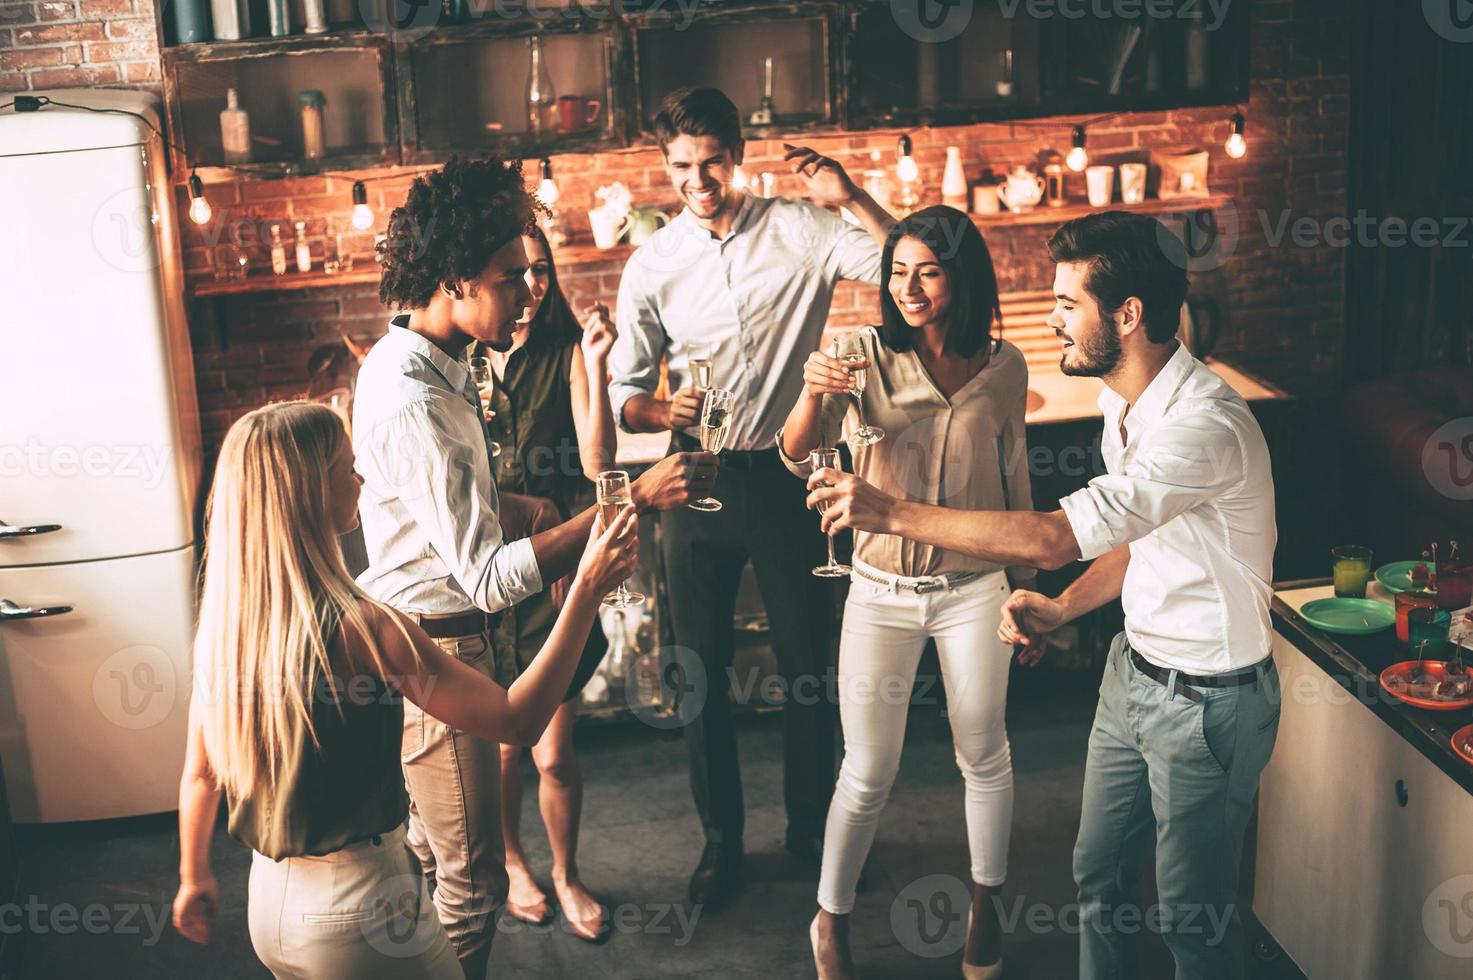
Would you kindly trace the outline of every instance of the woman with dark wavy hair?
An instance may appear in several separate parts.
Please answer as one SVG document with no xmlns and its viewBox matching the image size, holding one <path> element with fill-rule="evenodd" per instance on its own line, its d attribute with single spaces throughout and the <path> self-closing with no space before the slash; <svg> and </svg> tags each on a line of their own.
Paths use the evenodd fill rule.
<svg viewBox="0 0 1473 980">
<path fill-rule="evenodd" d="M 838 691 L 846 751 L 825 828 L 818 913 L 809 930 L 821 980 L 853 976 L 846 932 L 857 883 L 899 765 L 909 700 L 875 693 L 910 687 L 927 640 L 937 644 L 957 762 L 963 777 L 974 895 L 962 973 L 971 980 L 997 977 L 1001 971 L 1001 931 L 993 900 L 1005 881 L 1014 785 L 1003 713 L 1012 648 L 996 638 L 1003 604 L 1011 590 L 1008 576 L 1031 580 L 1033 569 L 1010 568 L 889 535 L 858 533 L 841 635 Z M 804 390 L 777 439 L 788 468 L 807 478 L 809 453 L 842 437 L 852 442 L 855 473 L 897 497 L 960 509 L 1032 509 L 1024 427 L 1028 369 L 1019 349 L 992 335 L 1001 322 L 997 280 L 985 242 L 967 215 L 948 207 L 929 207 L 893 226 L 882 251 L 881 326 L 860 329 L 864 360 L 847 364 L 819 350 L 805 364 Z M 880 442 L 854 437 L 867 422 L 886 431 Z M 868 372 L 856 398 L 855 371 Z"/>
</svg>

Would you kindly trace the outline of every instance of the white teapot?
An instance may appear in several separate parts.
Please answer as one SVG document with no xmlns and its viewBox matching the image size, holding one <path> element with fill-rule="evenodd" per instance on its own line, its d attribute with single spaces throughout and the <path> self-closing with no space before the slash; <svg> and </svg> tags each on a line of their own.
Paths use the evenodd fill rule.
<svg viewBox="0 0 1473 980">
<path fill-rule="evenodd" d="M 1010 211 L 1019 212 L 1036 206 L 1043 197 L 1046 185 L 1044 179 L 1020 164 L 997 185 L 997 192 L 1000 200 Z"/>
</svg>

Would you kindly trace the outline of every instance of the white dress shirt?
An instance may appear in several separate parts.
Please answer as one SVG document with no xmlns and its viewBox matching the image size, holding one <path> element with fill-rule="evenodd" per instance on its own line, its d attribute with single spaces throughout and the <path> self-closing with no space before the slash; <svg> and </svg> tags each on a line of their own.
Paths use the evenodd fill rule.
<svg viewBox="0 0 1473 980">
<path fill-rule="evenodd" d="M 357 470 L 364 480 L 359 507 L 369 566 L 356 580 L 369 595 L 402 611 L 432 614 L 469 612 L 473 607 L 495 613 L 541 590 L 543 581 L 529 539 L 505 542 L 499 518 L 499 496 L 491 474 L 480 402 L 465 365 L 407 327 L 407 314 L 393 318 L 388 333 L 374 345 L 359 370 L 354 400 L 353 439 Z"/>
<path fill-rule="evenodd" d="M 744 193 L 728 237 L 718 242 L 686 209 L 633 253 L 621 278 L 617 307 L 618 336 L 610 358 L 612 411 L 619 424 L 627 429 L 623 410 L 630 397 L 657 389 L 661 357 L 667 354 L 670 388 L 691 386 L 689 351 L 691 344 L 708 344 L 713 361 L 713 386 L 733 390 L 737 397 L 726 448 L 741 451 L 768 449 L 802 388 L 801 365 L 820 342 L 836 282 L 846 279 L 878 284 L 880 248 L 868 234 L 829 211 L 805 201 L 756 197 Z"/>
<path fill-rule="evenodd" d="M 1180 346 L 1127 414 L 1124 398 L 1107 388 L 1098 399 L 1105 423 L 1102 447 L 1107 473 L 1060 502 L 1086 561 L 1124 544 L 1130 545 L 1130 560 L 1122 590 L 1126 635 L 1132 647 L 1153 664 L 1198 675 L 1231 671 L 1257 663 L 1269 654 L 1272 563 L 1276 543 L 1275 500 L 1269 453 L 1259 426 L 1242 396 Z M 1121 439 L 1122 415 L 1127 441 Z"/>
</svg>

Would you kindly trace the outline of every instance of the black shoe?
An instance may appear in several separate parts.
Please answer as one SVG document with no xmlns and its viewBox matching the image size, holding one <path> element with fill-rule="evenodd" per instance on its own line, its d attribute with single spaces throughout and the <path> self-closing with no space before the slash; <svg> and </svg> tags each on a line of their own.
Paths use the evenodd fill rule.
<svg viewBox="0 0 1473 980">
<path fill-rule="evenodd" d="M 707 844 L 699 864 L 690 882 L 689 895 L 691 903 L 702 907 L 705 912 L 714 912 L 725 906 L 741 889 L 743 882 L 742 868 L 743 856 L 739 845 L 734 849 L 725 845 Z"/>
<path fill-rule="evenodd" d="M 790 831 L 785 837 L 785 847 L 788 852 L 816 872 L 821 871 L 822 863 L 823 837 L 815 835 L 796 834 Z M 856 888 L 861 891 L 868 888 L 868 881 L 862 870 Z"/>
</svg>

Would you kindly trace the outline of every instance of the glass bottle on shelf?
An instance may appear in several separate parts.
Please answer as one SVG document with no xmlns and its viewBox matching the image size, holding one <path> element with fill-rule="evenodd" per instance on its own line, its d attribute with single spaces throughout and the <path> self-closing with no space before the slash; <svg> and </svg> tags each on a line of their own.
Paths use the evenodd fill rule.
<svg viewBox="0 0 1473 980">
<path fill-rule="evenodd" d="M 528 41 L 531 55 L 526 95 L 528 118 L 528 131 L 534 135 L 543 135 L 557 132 L 557 100 L 552 84 L 540 35 L 533 35 Z"/>
<path fill-rule="evenodd" d="M 273 274 L 278 276 L 285 275 L 287 271 L 287 258 L 286 249 L 281 237 L 280 225 L 273 223 L 270 228 L 271 240 L 271 265 Z"/>
<path fill-rule="evenodd" d="M 298 99 L 300 108 L 303 152 L 303 157 L 307 159 L 322 159 L 326 154 L 325 131 L 324 119 L 325 95 L 319 90 L 306 90 L 299 92 Z"/>
<path fill-rule="evenodd" d="M 227 91 L 227 108 L 220 113 L 221 136 L 224 162 L 228 165 L 252 163 L 252 156 L 249 115 L 239 105 L 237 89 L 230 87 Z"/>
<path fill-rule="evenodd" d="M 295 222 L 295 254 L 297 271 L 304 273 L 309 272 L 311 267 L 311 256 L 310 245 L 306 236 L 305 222 L 300 220 Z"/>
</svg>

